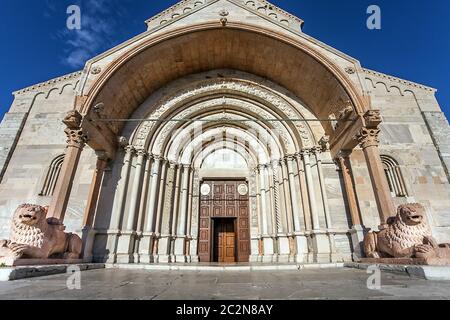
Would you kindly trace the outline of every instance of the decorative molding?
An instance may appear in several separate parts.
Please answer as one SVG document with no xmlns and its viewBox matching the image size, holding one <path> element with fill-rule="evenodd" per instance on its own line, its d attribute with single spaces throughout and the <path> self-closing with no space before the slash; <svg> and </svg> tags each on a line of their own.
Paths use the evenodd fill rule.
<svg viewBox="0 0 450 320">
<path fill-rule="evenodd" d="M 392 76 L 379 72 L 364 68 L 362 68 L 363 72 L 368 75 L 373 76 L 379 77 L 379 78 L 387 80 L 396 82 L 397 83 L 411 87 L 420 89 L 425 90 L 429 92 L 435 92 L 438 90 L 437 89 L 427 86 L 410 81 L 399 78 Z M 371 80 L 373 79 L 367 78 Z"/>
<path fill-rule="evenodd" d="M 72 73 L 56 78 L 40 83 L 21 89 L 17 91 L 13 92 L 13 95 L 19 94 L 23 94 L 29 92 L 39 89 L 62 82 L 68 80 L 70 80 L 81 77 L 83 71 L 78 71 L 73 73 Z"/>
<path fill-rule="evenodd" d="M 251 85 L 245 82 L 234 80 L 223 80 L 219 81 L 215 80 L 209 82 L 203 83 L 195 88 L 191 88 L 181 92 L 165 100 L 148 118 L 157 119 L 163 117 L 165 113 L 171 110 L 175 110 L 178 104 L 191 100 L 195 97 L 207 94 L 233 92 L 245 93 L 246 94 L 267 102 L 281 111 L 289 118 L 295 118 L 302 117 L 284 100 L 273 93 L 256 85 Z M 137 133 L 134 138 L 134 145 L 140 147 L 144 147 L 150 133 L 154 130 L 157 123 L 153 122 L 145 122 L 138 128 Z M 306 146 L 311 145 L 313 140 L 307 127 L 302 122 L 294 122 L 303 141 Z M 186 109 L 176 116 L 180 118 L 183 118 L 193 111 Z M 176 127 L 176 123 L 166 124 L 166 128 Z M 162 142 L 158 142 L 158 147 L 162 146 Z M 258 114 L 262 109 L 258 107 Z M 207 106 L 203 105 L 203 109 Z"/>
</svg>

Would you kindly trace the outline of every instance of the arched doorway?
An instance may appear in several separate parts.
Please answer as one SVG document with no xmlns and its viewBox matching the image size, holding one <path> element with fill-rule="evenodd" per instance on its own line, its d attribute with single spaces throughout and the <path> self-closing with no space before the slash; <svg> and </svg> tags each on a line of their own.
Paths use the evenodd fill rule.
<svg viewBox="0 0 450 320">
<path fill-rule="evenodd" d="M 322 168 L 323 158 L 341 157 L 339 151 L 351 151 L 360 141 L 363 146 L 381 216 L 392 213 L 389 193 L 376 146 L 377 127 L 380 120 L 376 113 L 369 111 L 369 103 L 336 63 L 327 59 L 303 38 L 294 39 L 262 28 L 243 24 L 231 24 L 221 28 L 214 24 L 202 24 L 151 37 L 131 47 L 97 76 L 85 81 L 75 105 L 83 119 L 68 119 L 66 123 L 75 142 L 69 151 L 50 211 L 55 216 L 62 216 L 78 156 L 86 133 L 91 147 L 115 160 L 114 168 L 119 170 L 116 190 L 103 189 L 115 195 L 113 205 L 106 206 L 100 214 L 107 215 L 109 222 L 107 234 L 108 260 L 123 262 L 182 262 L 198 260 L 198 196 L 200 180 L 195 163 L 198 154 L 209 148 L 218 137 L 224 142 L 239 146 L 252 161 L 249 184 L 254 196 L 250 198 L 251 226 L 251 258 L 255 261 L 328 261 L 335 251 L 326 194 Z M 118 134 L 125 137 L 125 154 L 116 156 Z M 88 216 L 99 209 L 93 209 L 97 202 L 96 192 L 92 192 L 92 203 L 87 211 Z M 350 179 L 344 179 L 346 193 L 353 193 Z M 357 224 L 357 213 L 351 212 L 352 223 Z M 190 75 L 204 75 L 190 82 Z M 92 190 L 98 190 L 98 181 L 94 181 Z M 242 73 L 250 74 L 250 78 L 242 77 Z M 205 76 L 204 71 L 213 73 Z M 212 50 L 202 50 L 206 46 Z"/>
</svg>

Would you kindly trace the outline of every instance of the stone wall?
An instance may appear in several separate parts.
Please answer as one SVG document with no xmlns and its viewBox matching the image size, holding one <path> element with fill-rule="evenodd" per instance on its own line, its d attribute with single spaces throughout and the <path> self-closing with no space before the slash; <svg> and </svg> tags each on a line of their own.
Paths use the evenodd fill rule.
<svg viewBox="0 0 450 320">
<path fill-rule="evenodd" d="M 425 205 L 436 236 L 441 242 L 448 242 L 450 238 L 450 188 L 447 169 L 445 165 L 449 165 L 449 154 L 450 146 L 448 139 L 450 129 L 446 120 L 434 95 L 434 89 L 371 71 L 367 71 L 365 75 L 367 88 L 371 95 L 373 108 L 380 109 L 383 120 L 380 144 L 380 153 L 394 159 L 398 162 L 408 193 L 407 197 L 398 197 L 393 199 L 396 205 L 408 202 L 419 202 Z M 379 222 L 372 190 L 370 186 L 370 181 L 362 152 L 354 154 L 355 177 L 360 206 L 363 214 L 363 221 L 366 227 L 375 228 Z"/>
<path fill-rule="evenodd" d="M 62 120 L 67 112 L 73 108 L 76 86 L 81 73 L 75 73 L 18 91 L 14 93 L 15 98 L 0 127 L 0 143 L 3 149 L 0 153 L 0 168 L 2 168 L 3 175 L 0 186 L 0 238 L 8 238 L 10 217 L 18 205 L 25 202 L 46 205 L 50 204 L 51 197 L 45 197 L 39 196 L 50 164 L 53 159 L 65 152 L 66 140 Z M 69 205 L 66 222 L 67 229 L 71 231 L 81 231 L 81 217 L 83 213 L 95 161 L 92 151 L 86 149 L 82 156 L 80 169 L 75 179 L 72 197 Z"/>
</svg>

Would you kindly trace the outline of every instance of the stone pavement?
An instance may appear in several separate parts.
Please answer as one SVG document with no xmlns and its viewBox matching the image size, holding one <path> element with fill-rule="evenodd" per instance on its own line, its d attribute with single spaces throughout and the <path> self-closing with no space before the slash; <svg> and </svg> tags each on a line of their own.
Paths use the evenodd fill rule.
<svg viewBox="0 0 450 320">
<path fill-rule="evenodd" d="M 81 274 L 81 290 L 67 290 L 67 275 L 57 275 L 31 279 L 0 283 L 0 299 L 163 299 L 193 300 L 198 299 L 214 300 L 277 299 L 450 299 L 450 281 L 429 281 L 412 278 L 405 274 L 382 272 L 381 290 L 368 290 L 366 281 L 370 275 L 363 270 L 338 268 L 339 269 L 320 269 L 295 271 L 207 272 L 179 272 L 109 269 L 86 271 Z"/>
</svg>

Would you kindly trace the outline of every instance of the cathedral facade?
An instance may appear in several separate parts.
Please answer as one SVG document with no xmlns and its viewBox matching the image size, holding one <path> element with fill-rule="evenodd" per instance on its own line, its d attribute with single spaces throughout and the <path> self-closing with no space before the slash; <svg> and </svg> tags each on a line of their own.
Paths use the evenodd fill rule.
<svg viewBox="0 0 450 320">
<path fill-rule="evenodd" d="M 9 222 L 16 207 L 24 202 L 50 206 L 49 215 L 63 221 L 68 230 L 79 233 L 84 243 L 83 254 L 86 261 L 117 263 L 247 263 L 317 263 L 349 261 L 362 257 L 361 242 L 368 229 L 377 229 L 395 214 L 397 205 L 414 202 L 423 203 L 435 237 L 442 242 L 450 242 L 450 127 L 435 97 L 436 89 L 363 68 L 359 61 L 303 33 L 302 20 L 264 0 L 184 0 L 146 21 L 148 31 L 88 61 L 83 70 L 17 91 L 12 105 L 0 126 L 0 238 L 8 238 Z"/>
</svg>

